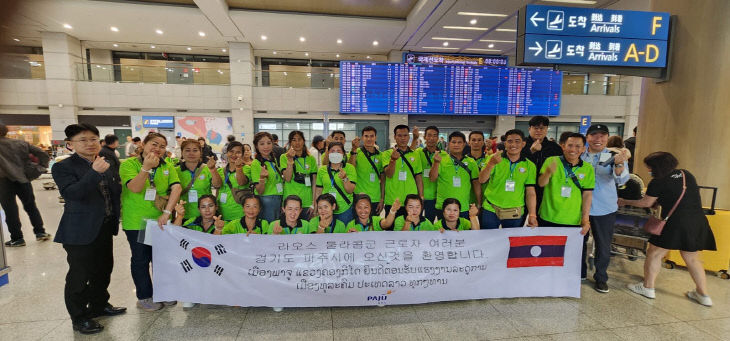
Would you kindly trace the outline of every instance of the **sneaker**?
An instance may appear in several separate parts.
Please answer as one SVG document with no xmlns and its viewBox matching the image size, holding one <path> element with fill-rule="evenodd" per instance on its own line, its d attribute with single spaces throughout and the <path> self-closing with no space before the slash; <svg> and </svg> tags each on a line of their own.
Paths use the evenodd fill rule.
<svg viewBox="0 0 730 341">
<path fill-rule="evenodd" d="M 283 311 L 283 307 L 273 307 L 273 311 L 276 312 L 281 312 Z"/>
<path fill-rule="evenodd" d="M 187 310 L 191 309 L 197 305 L 196 303 L 188 302 L 183 302 L 182 304 L 183 310 Z"/>
<path fill-rule="evenodd" d="M 644 287 L 643 282 L 639 282 L 635 284 L 631 284 L 627 285 L 628 289 L 635 293 L 651 299 L 655 299 L 655 289 L 653 288 L 648 288 Z"/>
<path fill-rule="evenodd" d="M 701 295 L 695 291 L 690 291 L 686 293 L 686 296 L 691 299 L 702 305 L 710 307 L 712 306 L 712 301 L 710 297 L 705 295 Z"/>
<path fill-rule="evenodd" d="M 609 291 L 609 287 L 608 287 L 606 282 L 598 282 L 598 280 L 595 284 L 595 290 L 601 293 L 608 293 Z"/>
<path fill-rule="evenodd" d="M 166 301 L 164 302 L 161 303 L 166 307 L 169 307 L 177 305 L 178 302 L 176 301 Z"/>
<path fill-rule="evenodd" d="M 10 247 L 19 247 L 26 246 L 26 241 L 25 243 L 24 239 L 19 239 L 15 240 L 12 240 L 5 242 L 5 246 Z"/>
<path fill-rule="evenodd" d="M 40 234 L 36 234 L 36 240 L 39 241 L 46 241 L 51 239 L 51 234 L 45 233 L 38 233 Z"/>
<path fill-rule="evenodd" d="M 146 299 L 138 300 L 137 303 L 137 307 L 142 310 L 150 312 L 159 310 L 163 308 L 163 306 L 161 303 L 157 303 L 152 301 L 152 298 L 148 298 Z"/>
</svg>

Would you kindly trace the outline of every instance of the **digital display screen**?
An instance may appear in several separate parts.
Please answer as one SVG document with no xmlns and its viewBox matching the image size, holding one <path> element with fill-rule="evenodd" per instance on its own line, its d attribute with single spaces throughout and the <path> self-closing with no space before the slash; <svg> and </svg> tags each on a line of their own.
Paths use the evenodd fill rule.
<svg viewBox="0 0 730 341">
<path fill-rule="evenodd" d="M 462 115 L 511 115 L 528 116 L 533 115 L 558 116 L 560 109 L 562 73 L 554 70 L 505 67 L 454 65 L 420 65 L 393 63 L 356 62 L 340 62 L 340 113 L 390 113 L 413 114 Z"/>
</svg>

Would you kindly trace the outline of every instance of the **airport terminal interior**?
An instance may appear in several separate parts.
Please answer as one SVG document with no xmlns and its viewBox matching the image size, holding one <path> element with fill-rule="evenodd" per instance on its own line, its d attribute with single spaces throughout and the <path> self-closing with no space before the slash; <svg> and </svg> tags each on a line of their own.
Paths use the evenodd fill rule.
<svg viewBox="0 0 730 341">
<path fill-rule="evenodd" d="M 20 183 L 7 167 L 15 158 L 9 150 L 0 150 L 0 194 L 16 202 L 25 245 L 15 244 L 3 219 L 0 242 L 0 340 L 677 340 L 730 340 L 730 157 L 725 126 L 730 115 L 730 39 L 730 0 L 6 0 L 0 18 L 0 122 L 8 131 L 0 140 L 19 140 L 48 154 L 51 164 L 29 182 L 48 238 L 34 230 L 24 199 L 11 193 Z M 72 198 L 64 198 L 50 170 L 72 156 L 66 126 L 83 123 L 97 127 L 100 139 L 113 134 L 120 143 L 115 149 L 123 167 L 127 158 L 146 171 L 132 140 L 155 132 L 167 140 L 168 164 L 181 160 L 180 138 L 202 139 L 218 160 L 219 181 L 231 183 L 225 148 L 232 139 L 253 146 L 263 131 L 278 136 L 279 146 L 292 147 L 290 133 L 299 131 L 307 149 L 328 152 L 311 144 L 315 138 L 330 144 L 342 132 L 345 158 L 360 158 L 362 154 L 350 154 L 354 141 L 375 170 L 369 181 L 392 176 L 385 150 L 418 147 L 424 161 L 419 175 L 403 155 L 396 177 L 422 185 L 434 178 L 427 127 L 436 126 L 439 149 L 454 149 L 451 139 L 460 134 L 468 148 L 474 132 L 483 140 L 483 162 L 464 183 L 458 176 L 446 180 L 446 193 L 478 180 L 492 154 L 509 157 L 509 135 L 533 140 L 536 129 L 544 128 L 543 146 L 587 135 L 580 146 L 588 159 L 594 134 L 618 143 L 607 162 L 610 204 L 601 199 L 598 162 L 594 191 L 564 165 L 591 163 L 586 159 L 574 161 L 558 152 L 565 181 L 556 197 L 585 199 L 592 192 L 593 205 L 615 206 L 628 178 L 643 185 L 643 200 L 658 192 L 645 191 L 659 172 L 641 160 L 657 151 L 670 152 L 680 163 L 671 167 L 691 172 L 688 196 L 698 191 L 697 211 L 713 235 L 717 249 L 696 252 L 702 267 L 690 271 L 677 250 L 657 259 L 656 299 L 642 296 L 629 286 L 642 282 L 651 253 L 648 210 L 613 208 L 612 237 L 602 245 L 592 236 L 587 244 L 588 278 L 580 278 L 577 259 L 570 260 L 571 289 L 531 291 L 530 286 L 562 286 L 564 239 L 558 264 L 519 265 L 510 282 L 480 278 L 508 260 L 496 276 L 510 270 L 513 253 L 512 236 L 504 248 L 478 264 L 488 270 L 462 277 L 452 273 L 450 286 L 410 293 L 405 289 L 381 288 L 375 295 L 391 295 L 389 302 L 353 304 L 247 304 L 243 298 L 224 304 L 170 304 L 147 310 L 138 291 L 130 242 L 153 250 L 141 241 L 131 242 L 123 220 L 114 239 L 109 305 L 128 308 L 117 316 L 94 317 L 104 330 L 70 317 L 64 290 L 71 261 L 64 244 L 53 241 Z M 267 290 L 233 282 L 235 269 L 214 264 L 227 251 L 214 245 L 194 249 L 180 276 L 212 266 L 233 296 L 262 295 Z M 521 226 L 529 225 L 534 212 L 527 213 L 537 181 L 539 220 L 548 222 L 538 200 L 552 200 L 541 182 L 542 159 L 521 204 Z M 461 204 L 462 223 L 485 226 L 481 216 L 503 210 L 471 192 L 476 217 Z M 330 180 L 315 181 L 338 200 L 349 200 L 336 183 L 354 185 L 355 173 L 334 177 L 331 164 L 319 169 Z M 600 247 L 611 248 L 606 280 L 593 279 Z M 514 159 L 496 161 L 512 170 L 502 192 L 515 192 L 513 161 L 532 163 L 524 150 Z M 378 131 L 373 142 L 383 156 L 373 163 L 363 138 L 368 126 Z M 221 283 L 199 277 L 194 297 L 204 297 Z M 391 209 L 386 187 L 382 222 L 406 209 Z M 281 186 L 273 192 L 288 192 L 285 176 L 269 161 Z M 535 260 L 547 249 L 543 241 L 525 252 Z M 576 208 L 586 220 L 559 226 L 595 225 L 597 220 Z M 540 227 L 509 233 L 503 222 L 498 233 L 540 234 Z M 430 201 L 422 187 L 412 186 L 421 205 Z M 698 270 L 706 275 L 706 290 L 694 285 Z M 99 198 L 108 198 L 107 178 L 102 176 Z M 291 281 L 283 297 L 299 297 Z M 152 260 L 153 273 L 170 264 Z M 568 244 L 577 246 L 584 238 L 574 233 Z M 185 238 L 175 250 L 190 253 Z M 455 175 L 464 166 L 452 155 Z M 156 292 L 176 285 L 154 283 Z M 397 134 L 409 126 L 406 144 Z M 219 192 L 212 204 L 227 203 Z M 542 152 L 525 143 L 529 155 Z M 122 187 L 133 182 L 122 173 Z M 122 215 L 128 190 L 121 194 Z M 402 236 L 407 232 L 372 232 Z M 697 237 L 692 226 L 685 238 Z M 9 213 L 4 198 L 2 219 Z M 483 288 L 467 282 L 484 280 Z"/>
</svg>

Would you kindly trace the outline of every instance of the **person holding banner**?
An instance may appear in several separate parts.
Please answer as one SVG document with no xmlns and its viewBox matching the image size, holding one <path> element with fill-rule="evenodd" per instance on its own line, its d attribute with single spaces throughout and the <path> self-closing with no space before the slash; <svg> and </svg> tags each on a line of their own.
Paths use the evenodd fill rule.
<svg viewBox="0 0 730 341">
<path fill-rule="evenodd" d="M 481 202 L 482 195 L 481 186 L 478 180 L 479 176 L 479 170 L 475 161 L 470 157 L 466 157 L 463 152 L 466 141 L 465 135 L 459 131 L 455 131 L 450 134 L 448 138 L 449 148 L 449 157 L 442 163 L 442 154 L 438 154 L 434 155 L 434 162 L 429 175 L 431 181 L 438 181 L 436 206 L 438 219 L 442 218 L 443 202 L 448 198 L 455 198 L 460 201 L 460 207 L 464 210 L 459 214 L 463 218 L 469 218 L 470 197 L 471 198 L 472 191 L 477 198 L 477 202 Z"/>
<path fill-rule="evenodd" d="M 385 219 L 379 216 L 371 216 L 372 208 L 373 204 L 370 198 L 367 194 L 357 194 L 354 198 L 355 219 L 349 222 L 344 230 L 345 231 L 335 231 L 335 233 L 346 232 L 384 231 L 392 228 L 396 213 L 400 208 L 400 204 L 397 198 Z"/>
<path fill-rule="evenodd" d="M 269 230 L 264 232 L 267 234 L 304 234 L 309 232 L 310 228 L 309 221 L 302 219 L 301 213 L 303 209 L 302 204 L 302 200 L 299 196 L 293 195 L 289 195 L 284 199 L 282 208 L 283 212 L 282 218 L 269 224 Z"/>
<path fill-rule="evenodd" d="M 481 171 L 479 175 L 480 183 L 486 184 L 480 219 L 480 225 L 482 229 L 489 229 L 506 228 L 521 227 L 524 221 L 525 205 L 528 209 L 527 226 L 537 227 L 535 184 L 536 178 L 536 167 L 534 163 L 523 156 L 521 151 L 525 144 L 523 131 L 517 129 L 513 129 L 506 132 L 505 151 L 501 153 L 496 153 L 489 157 L 485 167 Z"/>
<path fill-rule="evenodd" d="M 433 159 L 436 154 L 441 154 L 441 158 L 448 157 L 448 154 L 439 148 L 439 129 L 435 126 L 430 126 L 425 129 L 425 147 L 417 149 L 421 162 L 423 172 L 426 176 L 423 180 L 423 199 L 422 206 L 425 212 L 425 216 L 427 220 L 432 221 L 436 220 L 436 198 L 438 181 L 431 181 L 429 176 L 431 168 L 433 167 Z"/>
<path fill-rule="evenodd" d="M 461 218 L 461 203 L 459 199 L 453 198 L 446 198 L 442 204 L 443 210 L 443 219 L 438 220 L 434 225 L 434 228 L 442 232 L 446 230 L 479 230 L 480 228 L 478 216 L 479 210 L 475 204 L 471 204 L 468 211 L 469 219 Z"/>
<path fill-rule="evenodd" d="M 156 219 L 160 228 L 167 223 L 174 208 L 180 198 L 182 190 L 176 170 L 172 165 L 164 161 L 165 149 L 167 145 L 166 136 L 151 131 L 144 139 L 140 156 L 126 159 L 120 166 L 120 175 L 122 182 L 122 195 L 121 199 L 123 220 L 122 225 L 131 248 L 131 270 L 138 300 L 137 307 L 145 311 L 155 311 L 161 309 L 164 305 L 152 301 L 153 291 L 150 269 L 152 258 L 152 248 L 142 242 L 144 234 L 139 231 L 146 229 L 146 219 Z M 166 304 L 173 305 L 177 302 L 166 302 Z"/>
<path fill-rule="evenodd" d="M 244 217 L 226 223 L 222 229 L 215 228 L 214 234 L 218 235 L 223 234 L 241 234 L 245 233 L 248 237 L 249 234 L 262 234 L 269 230 L 269 225 L 267 221 L 260 218 L 261 208 L 261 198 L 252 194 L 246 194 L 243 198 L 242 202 L 243 204 Z"/>
<path fill-rule="evenodd" d="M 337 202 L 335 198 L 332 194 L 326 193 L 325 194 L 319 195 L 316 200 L 317 208 L 317 216 L 310 220 L 309 224 L 310 228 L 309 233 L 334 233 L 335 230 L 345 230 L 345 224 L 334 217 L 334 212 L 337 206 Z"/>
<path fill-rule="evenodd" d="M 198 198 L 196 205 L 201 215 L 185 219 L 186 213 L 186 202 L 182 200 L 175 206 L 176 216 L 173 225 L 181 226 L 193 230 L 209 234 L 213 234 L 216 229 L 222 229 L 225 224 L 225 220 L 223 220 L 221 215 L 218 215 L 215 197 L 211 194 L 206 194 Z"/>
<path fill-rule="evenodd" d="M 198 205 L 199 196 L 207 195 L 212 193 L 212 187 L 219 188 L 221 187 L 222 180 L 219 174 L 215 171 L 216 167 L 216 160 L 209 156 L 205 165 L 203 165 L 202 152 L 199 143 L 193 140 L 185 140 L 181 145 L 183 161 L 180 165 L 175 167 L 179 179 L 183 188 L 181 197 L 188 200 L 185 206 L 185 220 L 199 216 Z"/>
<path fill-rule="evenodd" d="M 376 136 L 377 132 L 375 128 L 371 126 L 367 126 L 361 130 L 363 147 L 358 146 L 361 139 L 357 137 L 352 140 L 352 146 L 348 163 L 352 164 L 355 168 L 357 177 L 356 182 L 355 193 L 362 193 L 366 194 L 373 200 L 379 201 L 372 203 L 371 215 L 375 216 L 379 215 L 383 208 L 385 190 L 384 192 L 385 181 L 383 172 L 384 168 L 380 158 L 380 152 L 376 146 Z"/>
<path fill-rule="evenodd" d="M 410 128 L 406 125 L 397 125 L 393 130 L 396 143 L 394 147 L 381 153 L 381 160 L 385 167 L 385 185 L 384 208 L 388 213 L 396 198 L 403 201 L 408 194 L 417 194 L 423 198 L 422 164 L 419 153 L 411 149 L 408 145 Z"/>
<path fill-rule="evenodd" d="M 230 221 L 243 218 L 243 210 L 242 205 L 237 202 L 234 193 L 239 194 L 240 191 L 244 191 L 249 188 L 250 170 L 250 166 L 245 164 L 245 160 L 242 156 L 244 153 L 244 147 L 239 141 L 232 141 L 227 147 L 226 154 L 228 161 L 227 165 L 217 170 L 218 176 L 222 179 L 222 183 L 217 192 L 216 201 L 219 208 L 225 221 Z"/>
<path fill-rule="evenodd" d="M 255 134 L 253 142 L 256 153 L 255 158 L 251 165 L 251 181 L 255 188 L 256 194 L 260 195 L 261 205 L 261 218 L 265 221 L 273 221 L 278 219 L 281 211 L 281 202 L 284 191 L 284 185 L 281 171 L 280 170 L 279 160 L 274 157 L 273 150 L 273 139 L 270 133 L 266 132 L 260 132 Z"/>
<path fill-rule="evenodd" d="M 317 173 L 316 183 L 317 187 L 315 191 L 317 196 L 323 193 L 330 193 L 336 200 L 335 216 L 334 218 L 343 222 L 348 222 L 353 219 L 352 205 L 353 195 L 356 185 L 355 180 L 357 176 L 354 165 L 344 162 L 344 148 L 341 142 L 332 142 L 329 147 L 328 152 L 328 159 L 329 163 L 320 167 Z"/>
<path fill-rule="evenodd" d="M 316 160 L 307 150 L 303 132 L 294 130 L 289 133 L 289 150 L 280 156 L 279 164 L 283 166 L 282 171 L 282 175 L 284 179 L 284 198 L 294 195 L 300 198 L 300 206 L 306 209 L 300 210 L 300 220 L 305 219 L 309 219 L 314 213 L 314 201 L 312 184 L 316 183 L 317 169 Z"/>
<path fill-rule="evenodd" d="M 435 229 L 431 221 L 423 215 L 423 199 L 414 194 L 411 194 L 405 197 L 405 214 L 397 217 L 394 222 L 394 231 L 431 231 Z M 428 127 L 427 129 L 427 135 L 428 133 Z"/>
</svg>

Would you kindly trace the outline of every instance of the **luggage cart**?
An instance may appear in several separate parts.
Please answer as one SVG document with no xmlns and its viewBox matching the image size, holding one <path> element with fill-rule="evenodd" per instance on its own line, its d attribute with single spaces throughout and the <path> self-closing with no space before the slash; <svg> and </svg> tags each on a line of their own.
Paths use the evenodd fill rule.
<svg viewBox="0 0 730 341">
<path fill-rule="evenodd" d="M 650 209 L 630 207 L 626 207 L 619 207 L 616 218 L 612 243 L 612 254 L 624 255 L 630 260 L 635 260 L 638 258 L 645 258 L 650 235 L 643 230 L 643 226 L 650 216 Z"/>
</svg>

